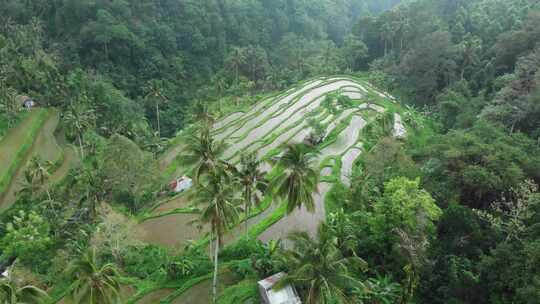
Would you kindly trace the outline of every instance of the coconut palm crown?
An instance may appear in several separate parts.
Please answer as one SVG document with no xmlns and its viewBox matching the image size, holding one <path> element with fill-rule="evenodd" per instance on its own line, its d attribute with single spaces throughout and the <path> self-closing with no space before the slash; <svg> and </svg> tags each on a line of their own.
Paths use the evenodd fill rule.
<svg viewBox="0 0 540 304">
<path fill-rule="evenodd" d="M 274 178 L 271 183 L 271 188 L 275 189 L 277 196 L 287 200 L 287 213 L 290 214 L 294 209 L 299 208 L 303 205 L 309 212 L 314 212 L 315 208 L 314 200 L 312 194 L 318 191 L 317 186 L 319 178 L 319 173 L 312 167 L 317 153 L 305 144 L 290 144 L 286 146 L 284 154 L 278 158 L 276 165 L 278 166 L 281 173 Z"/>
</svg>

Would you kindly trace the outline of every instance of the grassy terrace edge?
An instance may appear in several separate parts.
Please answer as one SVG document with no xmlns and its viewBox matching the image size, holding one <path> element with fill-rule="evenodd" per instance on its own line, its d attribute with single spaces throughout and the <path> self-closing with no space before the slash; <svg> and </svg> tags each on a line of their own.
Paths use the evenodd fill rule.
<svg viewBox="0 0 540 304">
<path fill-rule="evenodd" d="M 16 153 L 14 158 L 8 166 L 8 168 L 4 174 L 4 175 L 0 177 L 0 197 L 4 196 L 7 189 L 11 183 L 15 173 L 21 165 L 25 158 L 28 152 L 31 148 L 34 142 L 35 138 L 37 134 L 43 126 L 48 116 L 54 114 L 46 109 L 40 108 L 37 113 L 28 130 L 25 134 L 24 138 Z"/>
</svg>

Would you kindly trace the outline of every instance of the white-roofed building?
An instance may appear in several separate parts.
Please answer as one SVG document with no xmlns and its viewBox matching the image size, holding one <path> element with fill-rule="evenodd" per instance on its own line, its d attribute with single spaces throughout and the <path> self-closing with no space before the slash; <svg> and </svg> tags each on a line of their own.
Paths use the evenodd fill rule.
<svg viewBox="0 0 540 304">
<path fill-rule="evenodd" d="M 258 282 L 258 286 L 262 301 L 263 304 L 301 304 L 301 301 L 296 291 L 292 285 L 287 285 L 282 288 L 278 289 L 273 289 L 274 285 L 285 277 L 287 274 L 283 272 L 280 272 Z"/>
</svg>

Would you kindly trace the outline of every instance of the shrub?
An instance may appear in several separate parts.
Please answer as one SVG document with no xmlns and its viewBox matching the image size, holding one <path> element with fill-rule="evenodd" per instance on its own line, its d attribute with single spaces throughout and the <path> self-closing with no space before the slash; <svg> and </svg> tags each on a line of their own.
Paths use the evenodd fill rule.
<svg viewBox="0 0 540 304">
<path fill-rule="evenodd" d="M 132 246 L 123 254 L 124 270 L 131 275 L 141 278 L 145 278 L 151 275 L 158 270 L 163 270 L 170 260 L 170 258 L 165 248 L 154 245 L 147 245 L 143 247 L 136 247 Z"/>
<path fill-rule="evenodd" d="M 18 215 L 14 216 L 13 220 L 6 225 L 6 233 L 0 241 L 0 248 L 2 248 L 2 254 L 0 257 L 0 261 L 5 261 L 13 257 L 17 257 L 22 264 L 40 268 L 43 264 L 50 259 L 44 259 L 42 255 L 46 255 L 53 244 L 53 240 L 50 236 L 50 226 L 42 217 L 33 211 L 27 212 L 20 210 Z"/>
<path fill-rule="evenodd" d="M 166 267 L 167 273 L 170 279 L 174 279 L 176 280 L 189 277 L 196 277 L 204 275 L 212 271 L 212 263 L 205 252 L 201 249 L 190 249 L 182 254 L 174 257 L 169 262 Z"/>
<path fill-rule="evenodd" d="M 260 247 L 257 242 L 250 238 L 242 237 L 236 242 L 230 245 L 225 247 L 220 253 L 220 257 L 225 260 L 237 260 L 244 259 L 250 256 L 260 250 Z"/>
</svg>

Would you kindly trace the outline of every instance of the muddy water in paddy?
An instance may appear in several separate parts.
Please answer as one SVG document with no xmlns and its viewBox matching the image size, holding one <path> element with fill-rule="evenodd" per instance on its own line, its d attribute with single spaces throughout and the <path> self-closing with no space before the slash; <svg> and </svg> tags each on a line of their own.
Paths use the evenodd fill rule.
<svg viewBox="0 0 540 304">
<path fill-rule="evenodd" d="M 189 289 L 173 301 L 172 300 L 172 304 L 208 304 L 212 303 L 212 280 L 206 280 Z M 236 281 L 232 275 L 228 274 L 223 274 L 219 276 L 218 283 L 218 295 L 223 291 L 225 287 L 232 285 L 236 283 Z"/>
<path fill-rule="evenodd" d="M 199 217 L 195 214 L 173 214 L 162 217 L 147 220 L 137 225 L 137 231 L 140 232 L 140 238 L 141 240 L 151 244 L 166 246 L 170 248 L 184 248 L 188 240 L 196 240 L 203 236 L 207 230 L 203 229 L 201 232 L 194 224 L 190 224 Z"/>
<path fill-rule="evenodd" d="M 328 135 L 342 120 L 346 118 L 351 114 L 357 110 L 355 109 L 348 109 L 344 111 L 343 111 L 337 118 L 329 124 L 326 130 L 326 135 Z"/>
<path fill-rule="evenodd" d="M 257 156 L 260 158 L 264 157 L 269 151 L 275 148 L 288 142 L 294 142 L 293 135 L 296 139 L 296 134 L 302 130 L 307 128 L 307 119 L 301 119 L 293 123 L 297 125 L 296 126 L 284 132 L 273 141 L 272 143 L 257 150 Z M 332 115 L 327 115 L 322 124 L 331 119 L 332 119 Z M 278 131 L 289 127 L 289 125 L 285 126 L 281 125 L 284 127 L 278 129 Z M 322 113 L 315 118 L 324 117 Z M 250 152 L 258 148 L 248 149 Z M 312 131 L 310 128 L 308 134 Z"/>
<path fill-rule="evenodd" d="M 185 208 L 190 207 L 190 203 L 186 196 L 185 195 L 181 195 L 179 196 L 174 198 L 167 202 L 161 204 L 151 212 L 156 215 L 162 213 L 174 210 L 178 208 Z"/>
<path fill-rule="evenodd" d="M 260 148 L 257 152 L 257 157 L 262 158 L 267 153 L 271 150 L 283 144 L 288 139 L 299 131 L 306 126 L 304 123 L 302 123 L 295 127 L 294 127 L 278 136 L 272 143 L 264 147 Z"/>
<path fill-rule="evenodd" d="M 362 152 L 360 148 L 359 147 L 355 147 L 350 149 L 344 154 L 342 158 L 341 179 L 344 184 L 350 186 L 350 179 L 352 172 L 352 167 L 354 162 Z"/>
<path fill-rule="evenodd" d="M 162 289 L 155 291 L 148 294 L 138 301 L 137 300 L 136 304 L 152 304 L 159 303 L 161 299 L 165 298 L 166 297 L 173 292 L 174 292 L 174 289 Z"/>
<path fill-rule="evenodd" d="M 298 230 L 310 232 L 310 235 L 314 236 L 317 230 L 319 223 L 324 220 L 325 216 L 324 201 L 324 197 L 330 188 L 331 184 L 323 182 L 318 185 L 319 193 L 314 193 L 313 196 L 315 204 L 315 212 L 312 213 L 306 210 L 304 206 L 299 209 L 295 209 L 290 215 L 286 215 L 278 222 L 270 227 L 259 236 L 259 239 L 264 242 L 279 239 L 285 240 L 290 233 L 290 232 Z"/>
<path fill-rule="evenodd" d="M 319 193 L 313 194 L 315 202 L 315 213 L 309 213 L 305 207 L 297 209 L 291 214 L 286 216 L 270 227 L 260 235 L 259 239 L 265 242 L 274 239 L 284 239 L 291 232 L 297 230 L 308 231 L 313 237 L 317 230 L 319 223 L 325 219 L 324 197 L 332 184 L 322 182 L 318 185 Z M 351 122 L 348 127 L 343 130 L 339 135 L 336 142 L 322 150 L 317 162 L 318 163 L 328 156 L 335 155 L 340 155 L 352 146 L 356 144 L 361 129 L 365 126 L 366 122 L 359 116 L 353 116 Z"/>
<path fill-rule="evenodd" d="M 343 80 L 323 85 L 313 89 L 304 95 L 292 105 L 275 117 L 273 117 L 267 121 L 261 126 L 250 131 L 248 135 L 242 140 L 233 145 L 224 153 L 224 157 L 228 158 L 251 143 L 265 136 L 269 133 L 277 129 L 282 124 L 295 122 L 302 119 L 310 111 L 318 107 L 324 99 L 323 95 L 329 92 L 337 90 L 341 87 L 355 84 L 349 81 Z"/>
<path fill-rule="evenodd" d="M 220 121 L 214 124 L 213 128 L 215 129 L 219 129 L 223 127 L 244 115 L 244 113 L 242 112 L 237 112 L 229 115 L 227 117 Z"/>
<path fill-rule="evenodd" d="M 278 101 L 265 110 L 260 114 L 249 120 L 245 122 L 243 126 L 239 129 L 231 133 L 227 137 L 241 136 L 256 126 L 265 119 L 272 116 L 281 109 L 281 107 L 292 101 L 295 97 L 300 95 L 306 91 L 316 86 L 322 82 L 320 81 L 315 81 L 305 86 L 291 94 L 286 96 L 282 98 Z"/>
<path fill-rule="evenodd" d="M 330 167 L 326 167 L 321 170 L 321 176 L 325 177 L 326 176 L 330 176 L 332 173 L 332 168 Z"/>
<path fill-rule="evenodd" d="M 352 99 L 361 99 L 363 98 L 363 94 L 358 92 L 348 92 L 350 91 L 342 93 L 342 95 L 346 96 Z"/>
<path fill-rule="evenodd" d="M 229 244 L 241 237 L 245 235 L 245 223 L 241 223 L 225 234 L 224 240 L 224 244 Z M 271 215 L 272 212 L 279 206 L 279 202 L 272 202 L 270 206 L 265 210 L 258 215 L 248 219 L 248 228 L 258 223 L 266 218 Z"/>
<path fill-rule="evenodd" d="M 340 155 L 352 145 L 356 143 L 361 130 L 366 124 L 366 121 L 362 117 L 354 115 L 350 123 L 339 135 L 336 141 L 331 145 L 325 148 L 321 152 L 321 159 L 325 159 L 323 158 L 330 155 Z"/>
</svg>

